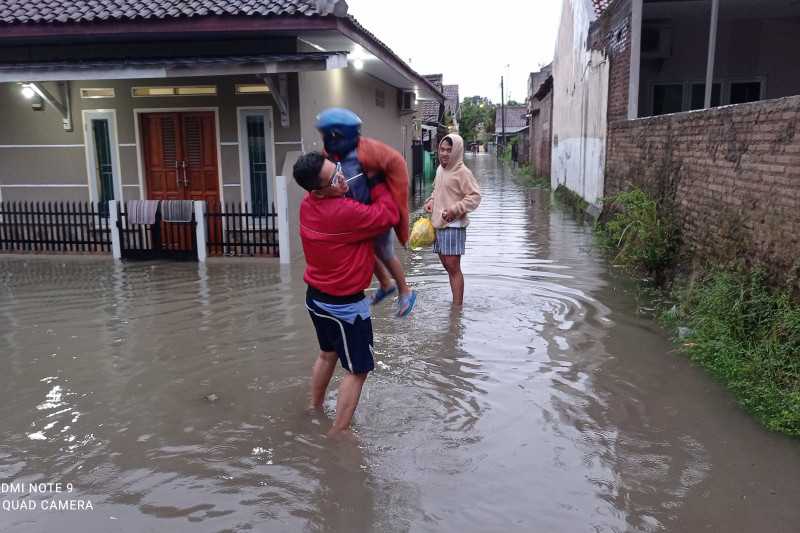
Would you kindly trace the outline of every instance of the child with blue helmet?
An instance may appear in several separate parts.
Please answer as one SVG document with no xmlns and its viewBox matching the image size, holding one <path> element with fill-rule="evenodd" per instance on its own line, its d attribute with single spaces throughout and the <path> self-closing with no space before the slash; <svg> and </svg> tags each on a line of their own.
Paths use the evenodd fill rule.
<svg viewBox="0 0 800 533">
<path fill-rule="evenodd" d="M 408 241 L 408 174 L 405 160 L 399 152 L 379 141 L 361 136 L 361 119 L 352 111 L 342 108 L 329 108 L 318 114 L 316 126 L 322 136 L 326 155 L 335 162 L 339 163 L 349 186 L 347 196 L 363 204 L 370 204 L 370 187 L 375 183 L 385 180 L 401 212 L 400 222 L 395 228 L 395 232 L 403 245 Z M 416 294 L 407 284 L 403 268 L 394 251 L 394 238 L 391 230 L 375 239 L 375 251 L 376 255 L 375 274 L 379 282 L 379 286 L 372 299 L 373 306 L 395 292 L 399 291 L 397 316 L 402 317 L 410 313 L 416 301 Z"/>
</svg>

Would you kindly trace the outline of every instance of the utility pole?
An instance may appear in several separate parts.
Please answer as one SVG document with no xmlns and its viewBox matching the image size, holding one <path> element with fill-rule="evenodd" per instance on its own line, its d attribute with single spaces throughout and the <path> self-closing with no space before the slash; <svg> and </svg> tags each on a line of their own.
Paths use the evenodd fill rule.
<svg viewBox="0 0 800 533">
<path fill-rule="evenodd" d="M 506 133 L 505 124 L 504 97 L 504 79 L 501 74 L 501 110 L 502 138 L 501 136 L 502 142 L 501 146 L 502 146 L 504 152 L 505 142 L 505 131 Z"/>
</svg>

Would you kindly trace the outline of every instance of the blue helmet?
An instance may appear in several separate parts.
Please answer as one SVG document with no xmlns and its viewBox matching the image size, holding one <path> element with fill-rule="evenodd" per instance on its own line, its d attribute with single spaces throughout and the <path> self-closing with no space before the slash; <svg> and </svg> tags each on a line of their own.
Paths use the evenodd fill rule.
<svg viewBox="0 0 800 533">
<path fill-rule="evenodd" d="M 357 115 L 348 109 L 340 108 L 330 108 L 321 112 L 317 117 L 317 122 L 316 126 L 322 135 L 325 148 L 329 154 L 339 159 L 343 159 L 358 146 L 362 121 Z"/>
<path fill-rule="evenodd" d="M 359 130 L 362 123 L 361 119 L 353 112 L 347 109 L 333 107 L 335 108 L 329 108 L 323 111 L 316 117 L 317 121 L 316 128 L 323 131 L 338 127 L 353 130 L 351 129 Z"/>
</svg>

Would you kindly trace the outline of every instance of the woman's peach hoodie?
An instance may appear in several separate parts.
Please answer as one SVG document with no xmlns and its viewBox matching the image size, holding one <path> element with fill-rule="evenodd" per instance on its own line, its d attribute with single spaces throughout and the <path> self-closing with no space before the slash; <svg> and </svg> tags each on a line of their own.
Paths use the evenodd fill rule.
<svg viewBox="0 0 800 533">
<path fill-rule="evenodd" d="M 480 189 L 477 181 L 467 166 L 463 163 L 464 145 L 463 140 L 459 135 L 449 134 L 443 138 L 440 144 L 446 139 L 450 139 L 453 145 L 447 169 L 440 165 L 437 170 L 432 195 L 425 203 L 432 202 L 431 221 L 435 228 L 444 228 L 450 224 L 442 218 L 442 211 L 446 209 L 454 214 L 461 227 L 466 227 L 469 223 L 467 213 L 473 211 L 479 206 L 481 199 Z"/>
</svg>

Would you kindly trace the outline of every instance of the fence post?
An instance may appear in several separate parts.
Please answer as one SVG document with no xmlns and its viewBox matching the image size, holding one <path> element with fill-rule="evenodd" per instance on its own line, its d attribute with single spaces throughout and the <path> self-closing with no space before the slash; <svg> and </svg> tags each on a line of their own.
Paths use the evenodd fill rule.
<svg viewBox="0 0 800 533">
<path fill-rule="evenodd" d="M 291 261 L 290 238 L 290 233 L 288 213 L 288 199 L 287 180 L 285 176 L 280 175 L 276 177 L 276 200 L 279 252 L 279 262 L 282 264 L 287 264 Z"/>
<path fill-rule="evenodd" d="M 115 260 L 121 260 L 121 243 L 119 225 L 118 208 L 116 200 L 109 200 L 109 223 L 111 235 L 112 251 L 112 255 Z"/>
<path fill-rule="evenodd" d="M 198 262 L 205 263 L 207 259 L 207 239 L 206 230 L 205 209 L 206 203 L 203 201 L 195 201 L 194 206 L 196 225 L 196 241 Z"/>
</svg>

